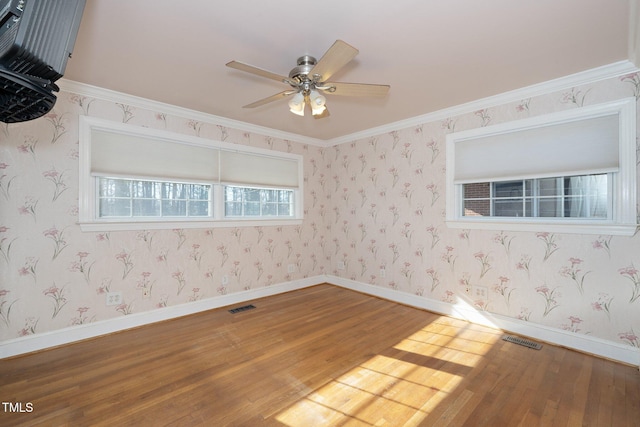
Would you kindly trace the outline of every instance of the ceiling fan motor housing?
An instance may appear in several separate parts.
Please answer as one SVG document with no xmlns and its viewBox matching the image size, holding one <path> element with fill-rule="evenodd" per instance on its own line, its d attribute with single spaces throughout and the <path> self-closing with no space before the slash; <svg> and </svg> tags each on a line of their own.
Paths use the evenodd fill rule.
<svg viewBox="0 0 640 427">
<path fill-rule="evenodd" d="M 314 67 L 317 63 L 317 60 L 312 56 L 308 55 L 304 55 L 297 59 L 297 66 L 292 69 L 289 74 L 289 78 L 301 82 L 312 80 L 308 78 L 308 74 Z"/>
</svg>

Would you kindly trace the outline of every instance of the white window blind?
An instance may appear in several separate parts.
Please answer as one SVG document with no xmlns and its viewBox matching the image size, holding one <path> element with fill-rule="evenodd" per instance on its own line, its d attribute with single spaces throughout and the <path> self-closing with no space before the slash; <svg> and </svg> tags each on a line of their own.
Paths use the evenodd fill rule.
<svg viewBox="0 0 640 427">
<path fill-rule="evenodd" d="M 246 185 L 267 186 L 293 188 L 299 188 L 298 165 L 298 161 L 291 159 L 280 158 L 249 153 L 222 150 L 220 154 L 221 182 L 228 183 Z"/>
<path fill-rule="evenodd" d="M 218 182 L 219 175 L 218 166 L 219 149 L 203 146 L 166 141 L 156 138 L 149 138 L 139 135 L 130 135 L 111 132 L 105 132 L 94 130 L 92 134 L 91 145 L 91 175 L 156 178 L 209 182 Z"/>
<path fill-rule="evenodd" d="M 615 172 L 619 169 L 619 118 L 617 113 L 604 116 L 527 129 L 519 129 L 514 132 L 498 133 L 455 142 L 454 161 L 454 184 L 458 184 L 502 180 L 576 175 Z"/>
<path fill-rule="evenodd" d="M 207 140 L 196 137 L 85 116 L 81 116 L 79 143 L 79 221 L 83 231 L 127 230 L 278 225 L 299 224 L 304 215 L 303 166 L 303 156 L 226 142 Z M 253 207 L 257 201 L 260 214 L 241 217 L 226 214 L 225 206 L 228 185 L 235 186 L 254 197 L 258 188 L 260 197 L 256 200 L 247 200 L 247 206 Z M 175 192 L 176 196 L 165 194 L 166 188 L 192 191 L 184 196 Z M 174 210 L 164 211 L 165 202 Z M 155 209 L 159 203 L 161 211 Z M 139 207 L 148 209 L 135 211 Z M 145 215 L 134 215 L 141 211 Z"/>
</svg>

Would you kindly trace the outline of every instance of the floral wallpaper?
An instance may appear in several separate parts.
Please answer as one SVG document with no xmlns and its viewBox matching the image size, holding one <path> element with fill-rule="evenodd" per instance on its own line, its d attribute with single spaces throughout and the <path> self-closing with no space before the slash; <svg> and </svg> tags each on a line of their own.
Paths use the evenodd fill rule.
<svg viewBox="0 0 640 427">
<path fill-rule="evenodd" d="M 640 97 L 640 75 L 634 74 L 486 109 L 331 147 L 319 147 L 265 136 L 127 105 L 62 92 L 53 111 L 39 120 L 0 126 L 0 341 L 266 286 L 300 278 L 329 274 L 451 304 L 462 297 L 478 309 L 636 347 L 640 347 L 640 236 L 620 237 L 539 232 L 502 232 L 450 229 L 445 225 L 445 137 L 449 133 L 627 97 Z M 224 141 L 301 154 L 305 160 L 305 218 L 301 226 L 188 229 L 96 233 L 79 231 L 78 220 L 78 115 L 86 115 Z M 105 292 L 123 291 L 123 305 L 107 306 Z M 222 286 L 222 276 L 229 276 L 229 283 Z M 290 263 L 296 266 L 294 273 L 287 273 Z"/>
<path fill-rule="evenodd" d="M 104 233 L 82 232 L 78 225 L 78 123 L 80 114 L 223 141 L 300 154 L 305 157 L 305 173 L 314 169 L 311 165 L 321 163 L 321 151 L 319 147 L 253 134 L 163 113 L 61 92 L 54 109 L 44 117 L 30 122 L 0 125 L 0 341 L 218 296 L 322 274 L 325 260 L 317 255 L 326 231 L 319 213 L 323 205 L 305 206 L 305 222 L 299 226 L 284 226 L 108 232 Z M 122 291 L 123 303 L 116 306 L 106 306 L 106 292 Z M 307 192 L 318 194 L 322 191 L 319 183 L 305 178 Z M 296 272 L 287 273 L 293 263 Z M 222 284 L 225 275 L 229 283 Z"/>
<path fill-rule="evenodd" d="M 480 310 L 639 347 L 640 329 L 640 236 L 620 237 L 539 232 L 500 232 L 452 229 L 445 225 L 445 136 L 450 133 L 613 100 L 640 95 L 640 76 L 634 74 L 497 107 L 485 108 L 471 113 L 336 146 L 331 149 L 331 177 L 325 184 L 335 195 L 329 216 L 333 232 L 329 246 L 333 256 L 332 273 L 341 277 L 449 303 L 461 298 Z M 338 263 L 344 263 L 345 269 L 337 268 Z"/>
</svg>

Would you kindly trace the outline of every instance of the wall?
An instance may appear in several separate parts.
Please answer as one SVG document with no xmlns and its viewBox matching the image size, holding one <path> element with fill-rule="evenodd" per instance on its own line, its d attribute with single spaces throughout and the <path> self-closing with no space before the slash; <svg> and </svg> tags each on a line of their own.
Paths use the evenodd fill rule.
<svg viewBox="0 0 640 427">
<path fill-rule="evenodd" d="M 523 232 L 499 232 L 449 229 L 445 223 L 445 138 L 448 133 L 639 95 L 640 77 L 634 74 L 496 107 L 486 108 L 470 113 L 332 147 L 332 180 L 327 184 L 335 194 L 330 221 L 333 227 L 332 256 L 332 274 L 344 279 L 453 304 L 461 299 L 481 311 L 602 339 L 629 346 L 639 347 L 640 321 L 640 256 L 640 236 L 627 237 Z M 486 298 L 479 296 L 474 285 L 486 289 Z M 338 263 L 344 263 L 345 269 L 337 269 Z"/>
<path fill-rule="evenodd" d="M 448 229 L 445 224 L 445 137 L 449 133 L 622 98 L 640 95 L 640 76 L 630 75 L 482 110 L 329 147 L 319 147 L 238 130 L 122 103 L 62 93 L 52 114 L 28 123 L 3 125 L 0 131 L 0 344 L 20 340 L 23 336 L 72 331 L 85 323 L 116 323 L 139 314 L 237 295 L 240 301 L 248 291 L 269 289 L 288 282 L 328 274 L 345 286 L 362 284 L 400 301 L 433 301 L 441 307 L 463 300 L 479 311 L 532 325 L 637 348 L 640 325 L 640 237 L 464 230 Z M 83 233 L 76 224 L 78 205 L 78 116 L 82 114 L 213 139 L 302 154 L 305 159 L 305 220 L 301 226 L 95 233 Z M 125 304 L 117 307 L 105 306 L 105 291 L 122 290 Z M 487 299 L 476 296 L 474 286 L 486 288 Z M 151 287 L 151 298 L 142 299 L 142 287 Z M 228 287 L 220 284 L 224 274 L 231 278 Z M 296 273 L 287 274 L 287 265 L 296 264 Z"/>
<path fill-rule="evenodd" d="M 83 114 L 131 124 L 304 155 L 306 175 L 321 160 L 323 148 L 236 130 L 184 117 L 179 117 L 122 104 L 62 92 L 53 111 L 42 118 L 29 122 L 3 125 L 0 131 L 0 342 L 89 323 L 107 320 L 271 286 L 320 274 L 327 261 L 317 254 L 326 231 L 319 213 L 322 207 L 307 196 L 304 222 L 300 226 L 187 229 L 100 233 L 82 232 L 77 224 L 78 214 L 78 117 Z M 106 306 L 107 291 L 122 291 L 124 303 L 118 306 Z M 322 193 L 318 181 L 305 177 L 306 195 Z M 143 298 L 142 288 L 151 289 L 150 298 Z M 289 264 L 296 264 L 295 273 L 288 273 Z M 222 278 L 229 276 L 229 285 L 222 286 Z"/>
</svg>

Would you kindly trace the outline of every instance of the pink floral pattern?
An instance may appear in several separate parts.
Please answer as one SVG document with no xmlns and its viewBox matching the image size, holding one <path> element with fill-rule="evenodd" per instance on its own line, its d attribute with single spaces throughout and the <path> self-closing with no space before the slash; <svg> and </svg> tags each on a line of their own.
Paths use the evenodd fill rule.
<svg viewBox="0 0 640 427">
<path fill-rule="evenodd" d="M 640 234 L 632 237 L 594 236 L 522 232 L 489 232 L 451 229 L 445 224 L 445 138 L 448 133 L 491 125 L 526 116 L 534 116 L 633 96 L 640 97 L 640 75 L 633 74 L 545 95 L 393 131 L 331 147 L 314 146 L 234 129 L 202 121 L 62 92 L 53 111 L 40 120 L 7 125 L 0 137 L 0 341 L 253 289 L 327 273 L 412 296 L 452 304 L 462 300 L 478 310 L 639 347 L 640 313 Z M 86 233 L 77 227 L 78 197 L 78 123 L 80 114 L 212 139 L 299 154 L 304 157 L 305 218 L 301 226 L 195 229 Z M 123 292 L 123 304 L 106 307 L 105 292 Z M 478 286 L 488 289 L 486 298 L 476 298 L 471 290 Z"/>
</svg>

